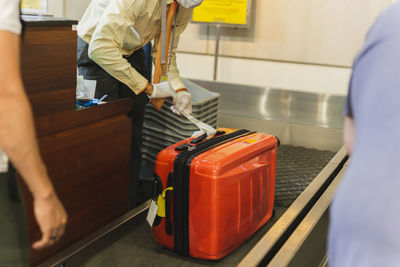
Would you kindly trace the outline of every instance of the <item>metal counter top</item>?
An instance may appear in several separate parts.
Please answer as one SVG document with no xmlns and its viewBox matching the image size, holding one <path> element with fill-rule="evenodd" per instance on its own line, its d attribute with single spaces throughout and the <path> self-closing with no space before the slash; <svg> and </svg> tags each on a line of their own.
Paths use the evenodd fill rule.
<svg viewBox="0 0 400 267">
<path fill-rule="evenodd" d="M 56 18 L 51 16 L 33 15 L 22 15 L 21 17 L 24 23 L 29 26 L 70 26 L 78 24 L 78 21 L 76 20 L 64 18 Z"/>
</svg>

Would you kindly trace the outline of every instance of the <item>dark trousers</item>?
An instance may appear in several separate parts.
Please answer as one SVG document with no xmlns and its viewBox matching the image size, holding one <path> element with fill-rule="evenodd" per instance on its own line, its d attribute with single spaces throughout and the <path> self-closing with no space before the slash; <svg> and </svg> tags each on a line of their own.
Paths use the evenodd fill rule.
<svg viewBox="0 0 400 267">
<path fill-rule="evenodd" d="M 111 101 L 123 98 L 129 98 L 131 101 L 131 109 L 130 116 L 132 120 L 131 151 L 131 159 L 130 184 L 131 198 L 130 202 L 131 208 L 135 207 L 138 193 L 138 179 L 141 162 L 141 155 L 142 133 L 145 107 L 148 100 L 147 96 L 143 91 L 141 94 L 137 95 L 127 86 L 110 75 L 97 64 L 88 57 L 88 44 L 80 38 L 78 37 L 77 61 L 79 74 L 83 76 L 85 80 L 97 80 L 95 95 L 96 98 L 100 98 L 105 94 L 109 95 L 104 101 Z M 147 77 L 147 73 L 145 65 L 145 57 L 143 49 L 139 49 L 130 56 L 126 58 L 133 68 L 135 68 L 139 73 L 145 77 Z"/>
<path fill-rule="evenodd" d="M 9 173 L 0 173 L 0 267 L 24 267 L 28 266 L 29 258 L 29 249 L 27 225 L 24 204 L 20 192 L 18 182 L 15 176 L 15 172 L 11 169 Z"/>
</svg>

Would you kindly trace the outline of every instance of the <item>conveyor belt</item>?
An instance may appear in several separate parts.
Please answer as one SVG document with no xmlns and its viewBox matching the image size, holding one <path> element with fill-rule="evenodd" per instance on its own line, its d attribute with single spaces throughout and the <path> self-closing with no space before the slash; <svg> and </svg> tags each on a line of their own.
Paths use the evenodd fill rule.
<svg viewBox="0 0 400 267">
<path fill-rule="evenodd" d="M 281 139 L 282 144 L 278 150 L 275 203 L 275 216 L 246 242 L 235 251 L 220 261 L 206 261 L 180 257 L 155 243 L 149 227 L 145 221 L 145 213 L 140 213 L 148 207 L 147 203 L 123 216 L 92 235 L 74 245 L 45 262 L 40 266 L 84 266 L 88 267 L 101 266 L 204 266 L 208 265 L 235 266 L 240 262 L 242 267 L 255 266 L 264 261 L 267 255 L 271 259 L 284 244 L 285 241 L 307 215 L 309 210 L 314 210 L 312 206 L 329 184 L 334 173 L 343 160 L 345 154 L 342 150 L 342 132 L 343 118 L 340 114 L 345 98 L 336 96 L 297 92 L 275 89 L 208 82 L 199 83 L 209 89 L 221 94 L 219 125 L 231 128 L 245 128 L 275 135 Z M 333 151 L 339 151 L 332 160 L 328 163 L 335 153 L 309 148 L 315 148 Z M 316 250 L 312 250 L 313 258 Z M 295 201 L 294 205 L 287 207 Z"/>
<path fill-rule="evenodd" d="M 333 152 L 288 145 L 281 145 L 278 150 L 276 172 L 275 197 L 275 206 L 289 207 L 293 202 L 305 189 L 332 158 L 335 154 Z"/>
<path fill-rule="evenodd" d="M 279 218 L 287 208 L 312 180 L 323 168 L 335 153 L 286 145 L 281 145 L 278 150 L 277 166 L 277 182 L 278 190 L 276 194 L 275 216 L 250 239 L 231 254 L 219 261 L 214 262 L 180 257 L 174 253 L 156 244 L 153 240 L 150 228 L 145 221 L 145 213 L 139 216 L 102 240 L 89 247 L 81 254 L 76 262 L 80 262 L 77 266 L 93 267 L 102 266 L 202 266 L 210 265 L 227 266 L 237 265 L 243 258 Z"/>
</svg>

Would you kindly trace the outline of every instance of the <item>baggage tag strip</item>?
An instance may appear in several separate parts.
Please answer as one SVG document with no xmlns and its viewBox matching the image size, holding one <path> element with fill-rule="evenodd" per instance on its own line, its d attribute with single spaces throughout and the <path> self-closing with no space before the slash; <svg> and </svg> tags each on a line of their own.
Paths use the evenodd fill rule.
<svg viewBox="0 0 400 267">
<path fill-rule="evenodd" d="M 164 189 L 162 193 L 158 196 L 157 203 L 153 200 L 152 199 L 151 204 L 146 219 L 150 226 L 152 227 L 154 223 L 155 219 L 157 215 L 160 217 L 166 217 L 166 205 L 165 200 L 167 191 L 172 191 L 174 187 L 169 187 L 165 189 Z"/>
<path fill-rule="evenodd" d="M 152 200 L 150 205 L 148 213 L 146 219 L 150 226 L 151 227 L 152 227 L 154 222 L 157 215 L 158 207 L 155 201 L 153 200 Z"/>
</svg>

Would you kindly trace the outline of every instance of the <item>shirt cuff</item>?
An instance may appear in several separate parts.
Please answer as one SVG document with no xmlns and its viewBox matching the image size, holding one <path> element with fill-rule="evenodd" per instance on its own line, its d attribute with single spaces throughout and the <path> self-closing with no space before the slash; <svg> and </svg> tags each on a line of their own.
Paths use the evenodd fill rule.
<svg viewBox="0 0 400 267">
<path fill-rule="evenodd" d="M 149 82 L 148 80 L 145 86 L 146 87 L 142 87 L 144 88 L 140 90 L 137 94 L 139 94 L 143 92 L 147 87 L 149 83 Z M 148 94 L 148 96 L 149 96 L 149 95 Z"/>
<path fill-rule="evenodd" d="M 142 76 L 140 75 L 141 76 L 131 79 L 125 83 L 133 92 L 137 95 L 144 91 L 148 83 L 148 80 Z"/>
<path fill-rule="evenodd" d="M 177 92 L 175 93 L 182 92 L 183 91 L 188 92 L 187 88 L 180 88 L 174 91 Z"/>
</svg>

